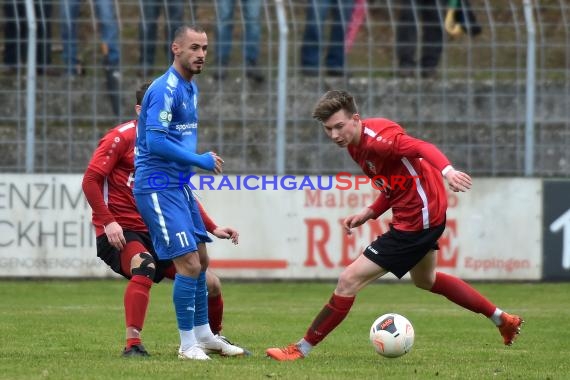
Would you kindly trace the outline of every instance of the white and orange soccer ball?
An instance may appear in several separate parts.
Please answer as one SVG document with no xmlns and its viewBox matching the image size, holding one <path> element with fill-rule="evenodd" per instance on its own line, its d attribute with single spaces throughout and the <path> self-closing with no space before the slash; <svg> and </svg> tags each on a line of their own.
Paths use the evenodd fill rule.
<svg viewBox="0 0 570 380">
<path fill-rule="evenodd" d="M 410 321 L 402 315 L 394 313 L 389 313 L 381 316 L 376 319 L 372 325 L 370 331 L 370 341 L 377 353 L 385 357 L 392 358 L 400 357 L 410 351 L 414 343 L 414 329 Z"/>
</svg>

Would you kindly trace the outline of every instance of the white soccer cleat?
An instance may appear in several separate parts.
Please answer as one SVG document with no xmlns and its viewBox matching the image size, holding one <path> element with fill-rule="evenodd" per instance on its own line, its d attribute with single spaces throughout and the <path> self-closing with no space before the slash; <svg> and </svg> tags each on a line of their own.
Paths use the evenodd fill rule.
<svg viewBox="0 0 570 380">
<path fill-rule="evenodd" d="M 196 344 L 185 350 L 184 351 L 180 350 L 179 351 L 178 357 L 181 359 L 186 360 L 211 360 L 211 358 L 207 355 L 199 344 Z"/>
<path fill-rule="evenodd" d="M 212 340 L 205 342 L 200 342 L 199 344 L 203 349 L 204 352 L 210 353 L 214 353 L 218 354 L 222 356 L 246 356 L 246 351 L 242 348 L 237 346 L 230 343 L 226 340 L 221 338 L 219 335 L 215 335 Z"/>
</svg>

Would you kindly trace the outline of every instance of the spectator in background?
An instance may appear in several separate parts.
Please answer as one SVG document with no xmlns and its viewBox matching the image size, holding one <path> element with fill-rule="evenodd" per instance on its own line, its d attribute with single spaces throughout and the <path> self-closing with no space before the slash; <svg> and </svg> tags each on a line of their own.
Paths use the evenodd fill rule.
<svg viewBox="0 0 570 380">
<path fill-rule="evenodd" d="M 102 43 L 102 53 L 103 57 L 102 62 L 104 66 L 107 88 L 114 114 L 118 115 L 120 111 L 120 106 L 119 87 L 121 76 L 119 69 L 120 61 L 119 36 L 119 26 L 116 13 L 116 3 L 112 0 L 93 0 L 93 4 L 98 22 L 98 28 L 101 35 Z M 84 74 L 84 70 L 78 57 L 77 44 L 77 33 L 78 19 L 80 11 L 81 0 L 62 0 L 60 9 L 61 13 L 62 24 L 61 33 L 63 45 L 63 58 L 67 75 L 71 77 Z"/>
<path fill-rule="evenodd" d="M 240 0 L 241 10 L 244 23 L 243 54 L 245 59 L 246 71 L 246 76 L 255 82 L 260 83 L 264 82 L 264 77 L 257 67 L 258 63 L 260 35 L 261 29 L 260 24 L 261 0 Z M 224 80 L 227 76 L 227 70 L 230 59 L 232 47 L 232 37 L 234 22 L 234 11 L 236 0 L 217 0 L 217 34 L 216 51 L 218 70 L 214 75 L 215 79 Z"/>
<path fill-rule="evenodd" d="M 165 38 L 160 44 L 164 49 L 166 58 L 167 56 L 170 63 L 173 57 L 168 42 L 173 40 L 175 30 L 183 24 L 185 0 L 173 0 L 169 1 L 159 0 L 141 0 L 139 4 L 141 13 L 140 17 L 139 36 L 141 51 L 139 62 L 141 67 L 139 75 L 144 78 L 148 76 L 152 76 L 152 69 L 154 65 L 156 47 L 159 43 L 157 43 L 158 21 L 161 9 L 164 11 L 165 27 Z M 192 5 L 192 18 L 194 18 L 195 10 L 195 3 L 193 0 Z"/>
<path fill-rule="evenodd" d="M 4 26 L 4 37 L 5 41 L 3 61 L 6 66 L 7 73 L 12 73 L 16 72 L 18 64 L 26 65 L 28 42 L 29 40 L 27 18 L 24 0 L 14 0 L 3 2 L 3 10 L 6 20 Z M 53 70 L 49 66 L 51 63 L 51 20 L 52 3 L 48 0 L 35 0 L 34 7 L 37 27 L 36 36 L 37 40 L 36 51 L 37 74 L 53 74 Z"/>
<path fill-rule="evenodd" d="M 321 51 L 326 48 L 327 52 L 325 62 L 327 75 L 334 76 L 343 76 L 345 68 L 345 38 L 347 26 L 350 20 L 354 1 L 350 0 L 308 0 L 306 22 L 301 51 L 301 63 L 303 74 L 309 76 L 315 76 L 319 74 Z M 325 25 L 330 25 L 329 43 L 324 43 L 325 29 Z M 329 14 L 331 19 L 327 21 Z"/>
<path fill-rule="evenodd" d="M 419 73 L 422 78 L 433 78 L 436 74 L 437 67 L 442 53 L 443 45 L 443 12 L 440 7 L 439 0 L 401 0 L 396 33 L 396 49 L 398 61 L 398 76 L 403 77 L 416 77 L 418 66 L 416 59 L 418 40 L 418 31 L 421 23 L 421 42 L 419 46 L 419 53 L 420 57 L 419 66 Z"/>
</svg>

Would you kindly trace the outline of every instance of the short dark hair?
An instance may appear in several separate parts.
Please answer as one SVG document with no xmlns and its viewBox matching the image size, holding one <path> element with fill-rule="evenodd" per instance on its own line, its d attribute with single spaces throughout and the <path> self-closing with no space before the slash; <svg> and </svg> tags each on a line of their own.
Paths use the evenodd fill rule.
<svg viewBox="0 0 570 380">
<path fill-rule="evenodd" d="M 204 28 L 201 27 L 197 25 L 189 24 L 184 24 L 177 28 L 174 33 L 174 37 L 173 41 L 174 41 L 180 38 L 185 34 L 187 30 L 192 30 L 197 33 L 206 33 L 204 29 Z"/>
<path fill-rule="evenodd" d="M 355 101 L 352 95 L 346 91 L 342 90 L 332 90 L 325 93 L 319 100 L 315 106 L 312 113 L 312 117 L 322 123 L 326 122 L 331 116 L 341 110 L 344 110 L 347 115 L 351 115 L 358 112 Z"/>
<path fill-rule="evenodd" d="M 152 82 L 147 82 L 143 84 L 142 84 L 136 92 L 136 105 L 141 105 L 145 94 L 151 83 Z"/>
</svg>

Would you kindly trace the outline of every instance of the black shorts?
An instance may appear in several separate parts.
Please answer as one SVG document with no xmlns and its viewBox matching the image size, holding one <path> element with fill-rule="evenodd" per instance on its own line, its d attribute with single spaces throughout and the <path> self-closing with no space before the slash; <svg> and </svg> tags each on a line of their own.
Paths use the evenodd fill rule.
<svg viewBox="0 0 570 380">
<path fill-rule="evenodd" d="M 124 230 L 123 232 L 126 242 L 137 241 L 147 248 L 148 252 L 152 255 L 155 262 L 155 273 L 153 281 L 158 284 L 165 276 L 164 274 L 165 270 L 173 264 L 171 260 L 159 260 L 159 259 L 154 250 L 150 236 L 147 232 Z M 124 273 L 121 269 L 121 252 L 111 245 L 105 233 L 97 237 L 97 256 L 102 260 L 115 272 L 130 280 L 130 276 Z"/>
<path fill-rule="evenodd" d="M 401 231 L 396 229 L 391 226 L 389 231 L 380 236 L 364 250 L 364 256 L 388 271 L 401 278 L 410 270 L 431 250 L 439 250 L 437 242 L 445 229 L 445 222 L 444 224 L 419 231 Z"/>
</svg>

